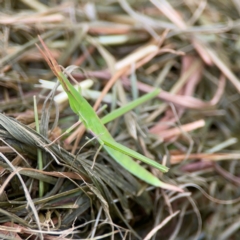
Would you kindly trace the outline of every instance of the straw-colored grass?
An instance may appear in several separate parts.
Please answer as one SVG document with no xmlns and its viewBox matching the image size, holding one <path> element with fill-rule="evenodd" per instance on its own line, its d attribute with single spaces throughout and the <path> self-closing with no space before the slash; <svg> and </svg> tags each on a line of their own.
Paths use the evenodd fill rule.
<svg viewBox="0 0 240 240">
<path fill-rule="evenodd" d="M 0 2 L 0 111 L 0 239 L 171 239 L 206 239 L 234 240 L 239 238 L 240 174 L 239 129 L 240 117 L 240 76 L 239 72 L 240 60 L 240 2 L 236 0 L 227 1 L 223 0 L 185 0 L 181 1 L 171 0 L 66 1 L 9 0 Z M 41 36 L 60 65 L 71 70 L 73 78 L 84 85 L 83 94 L 101 116 L 133 100 L 157 87 L 162 89 L 159 96 L 106 125 L 115 140 L 169 167 L 169 173 L 163 175 L 156 169 L 143 165 L 156 176 L 168 183 L 184 188 L 183 194 L 149 186 L 135 178 L 111 159 L 104 151 L 100 151 L 92 170 L 92 164 L 99 147 L 95 140 L 89 141 L 91 137 L 81 125 L 63 137 L 57 138 L 79 120 L 68 106 L 67 99 L 55 85 L 48 84 L 45 80 L 53 82 L 55 78 L 36 47 L 39 41 L 37 35 Z M 33 96 L 37 96 L 37 108 L 39 119 L 39 133 L 37 133 L 34 115 Z M 41 151 L 43 168 L 39 169 L 39 155 Z"/>
</svg>

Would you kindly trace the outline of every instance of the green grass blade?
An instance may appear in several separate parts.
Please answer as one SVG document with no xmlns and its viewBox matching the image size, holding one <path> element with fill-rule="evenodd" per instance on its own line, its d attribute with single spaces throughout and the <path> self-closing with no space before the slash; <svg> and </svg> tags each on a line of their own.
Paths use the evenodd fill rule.
<svg viewBox="0 0 240 240">
<path fill-rule="evenodd" d="M 50 51 L 41 39 L 40 40 L 44 48 L 45 52 L 39 48 L 52 70 L 59 80 L 63 88 L 68 96 L 70 106 L 74 112 L 78 115 L 80 119 L 88 130 L 91 131 L 94 136 L 98 136 L 98 140 L 100 144 L 104 144 L 103 146 L 106 151 L 112 156 L 112 158 L 127 170 L 139 178 L 148 183 L 152 185 L 175 191 L 183 191 L 183 190 L 175 186 L 164 183 L 133 160 L 131 157 L 138 159 L 152 166 L 157 168 L 163 172 L 167 172 L 168 168 L 120 144 L 115 141 L 109 132 L 103 124 L 92 107 L 87 101 L 71 84 L 62 72 L 56 61 L 52 56 Z M 127 105 L 125 109 L 124 108 L 120 110 L 119 109 L 120 113 L 116 112 L 110 115 L 111 118 L 122 115 L 124 111 L 132 110 L 133 106 L 138 106 L 142 101 L 146 101 L 146 98 L 151 98 L 159 94 L 160 90 L 156 89 L 155 91 L 142 97 L 141 100 L 134 101 L 132 105 L 130 103 L 130 107 Z M 110 117 L 104 119 L 104 123 L 105 122 L 109 121 Z"/>
<path fill-rule="evenodd" d="M 126 169 L 131 173 L 145 182 L 146 182 L 151 185 L 174 191 L 182 192 L 184 191 L 180 188 L 176 186 L 165 183 L 161 181 L 155 176 L 151 173 L 141 166 L 130 157 L 108 146 L 104 145 L 104 148 L 112 158 L 116 160 L 120 165 Z"/>
<path fill-rule="evenodd" d="M 102 123 L 105 124 L 115 119 L 120 116 L 121 116 L 127 112 L 137 107 L 145 102 L 150 100 L 151 99 L 155 97 L 159 94 L 161 90 L 159 89 L 155 89 L 155 90 L 129 103 L 128 104 L 113 111 L 102 118 L 101 119 Z"/>
<path fill-rule="evenodd" d="M 165 166 L 160 164 L 155 161 L 150 159 L 139 153 L 125 146 L 114 141 L 115 142 L 105 142 L 104 140 L 104 144 L 110 147 L 116 151 L 119 151 L 125 154 L 141 161 L 158 169 L 163 172 L 167 172 L 169 169 Z"/>
</svg>

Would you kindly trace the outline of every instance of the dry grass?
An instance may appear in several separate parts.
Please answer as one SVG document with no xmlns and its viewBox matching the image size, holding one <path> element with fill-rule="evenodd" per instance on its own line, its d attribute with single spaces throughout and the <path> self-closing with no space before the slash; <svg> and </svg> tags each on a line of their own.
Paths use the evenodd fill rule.
<svg viewBox="0 0 240 240">
<path fill-rule="evenodd" d="M 240 5 L 238 1 L 210 0 L 197 0 L 106 1 L 64 1 L 10 0 L 0 2 L 0 52 L 0 140 L 0 239 L 171 239 L 207 239 L 234 240 L 239 238 L 240 174 L 239 129 L 240 56 Z M 39 87 L 39 79 L 54 81 L 53 75 L 35 45 L 39 41 L 37 35 L 41 35 L 60 65 L 66 67 L 73 65 L 80 67 L 71 74 L 77 82 L 88 79 L 83 94 L 102 116 L 120 106 L 157 87 L 162 89 L 159 97 L 106 125 L 117 141 L 170 167 L 169 173 L 162 175 L 154 168 L 148 169 L 165 181 L 183 188 L 185 193 L 177 193 L 147 186 L 121 168 L 104 152 L 100 152 L 92 170 L 91 166 L 98 146 L 94 140 L 84 146 L 90 136 L 81 125 L 54 143 L 50 144 L 78 120 L 69 107 L 66 100 L 59 102 L 54 96 L 59 94 L 59 90 Z M 35 131 L 36 127 L 33 104 L 33 95 L 37 95 L 37 108 L 40 120 L 39 133 Z M 39 181 L 43 187 L 40 192 Z M 41 161 L 43 168 L 38 168 Z"/>
</svg>

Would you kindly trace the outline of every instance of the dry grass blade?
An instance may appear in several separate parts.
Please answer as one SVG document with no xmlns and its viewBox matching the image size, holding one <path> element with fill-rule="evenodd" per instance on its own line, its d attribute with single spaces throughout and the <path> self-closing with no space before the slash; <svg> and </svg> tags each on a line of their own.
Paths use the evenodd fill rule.
<svg viewBox="0 0 240 240">
<path fill-rule="evenodd" d="M 14 167 L 8 159 L 1 153 L 0 152 L 0 157 L 8 164 L 18 177 L 24 190 L 24 191 L 26 198 L 27 201 L 33 213 L 38 229 L 40 232 L 39 237 L 41 240 L 45 239 L 43 238 L 43 234 L 41 232 L 42 228 L 41 227 L 39 218 L 36 207 L 35 206 L 33 202 L 26 186 L 23 180 L 18 171 L 16 171 Z"/>
<path fill-rule="evenodd" d="M 176 211 L 176 212 L 172 214 L 163 221 L 163 222 L 153 229 L 152 230 L 144 239 L 144 240 L 148 240 L 152 238 L 155 233 L 156 235 L 156 232 L 160 229 L 166 224 L 173 218 L 180 213 L 178 212 L 180 211 Z"/>
<path fill-rule="evenodd" d="M 28 148 L 25 147 L 25 152 L 32 152 L 31 150 L 38 147 L 50 154 L 57 163 L 73 170 L 73 173 L 68 173 L 60 172 L 57 174 L 53 172 L 46 173 L 55 177 L 66 178 L 74 182 L 73 178 L 81 181 L 80 182 L 87 180 L 88 181 L 92 181 L 97 187 L 93 187 L 87 184 L 89 187 L 100 200 L 106 206 L 113 201 L 112 197 L 105 184 L 107 184 L 118 196 L 123 207 L 127 210 L 128 208 L 125 198 L 119 190 L 129 193 L 137 192 L 139 188 L 139 183 L 124 170 L 119 168 L 119 166 L 115 166 L 118 173 L 119 179 L 116 183 L 116 174 L 109 169 L 105 169 L 104 165 L 96 164 L 93 170 L 91 170 L 91 162 L 87 160 L 81 159 L 81 155 L 77 156 L 76 161 L 74 156 L 68 153 L 54 144 L 48 147 L 45 146 L 51 142 L 31 129 L 0 113 L 0 126 L 4 130 L 0 136 L 7 143 L 14 148 L 15 146 L 20 144 L 27 144 Z M 36 170 L 32 171 L 38 173 L 41 175 L 31 174 L 32 169 L 22 168 L 18 170 L 20 174 L 44 181 L 52 184 L 58 184 L 58 181 L 51 180 L 49 182 L 46 176 L 44 178 L 44 172 Z M 138 199 L 143 203 L 149 200 L 148 195 L 144 194 Z M 109 216 L 109 210 L 105 206 L 105 213 Z M 127 181 L 119 176 L 125 176 L 130 182 Z M 108 201 L 108 203 L 103 199 L 102 193 Z M 5 168 L 6 168 L 6 165 L 0 164 Z M 59 198 L 59 202 L 61 203 L 61 198 Z"/>
</svg>

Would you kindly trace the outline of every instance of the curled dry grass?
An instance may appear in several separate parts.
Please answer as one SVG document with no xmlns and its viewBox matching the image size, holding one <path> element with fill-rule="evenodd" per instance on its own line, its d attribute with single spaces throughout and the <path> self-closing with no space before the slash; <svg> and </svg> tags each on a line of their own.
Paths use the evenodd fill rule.
<svg viewBox="0 0 240 240">
<path fill-rule="evenodd" d="M 240 200 L 239 158 L 239 93 L 240 89 L 239 72 L 239 28 L 240 4 L 236 0 L 188 1 L 163 0 L 139 1 L 63 1 L 48 1 L 47 5 L 38 1 L 1 1 L 0 23 L 1 27 L 0 90 L 0 136 L 1 140 L 0 153 L 0 238 L 7 239 L 123 239 L 137 238 L 144 239 L 238 239 L 239 221 L 238 210 Z M 104 152 L 99 153 L 93 169 L 92 162 L 98 147 L 93 140 L 84 146 L 89 136 L 81 126 L 54 144 L 49 144 L 78 120 L 66 104 L 53 101 L 54 89 L 50 91 L 36 87 L 39 79 L 53 80 L 53 75 L 47 67 L 35 45 L 38 41 L 38 33 L 44 39 L 52 54 L 62 66 L 78 65 L 82 71 L 74 71 L 72 75 L 79 83 L 87 78 L 94 82 L 91 91 L 83 92 L 97 111 L 102 115 L 157 87 L 163 88 L 158 97 L 107 125 L 116 140 L 170 167 L 170 173 L 162 175 L 155 169 L 148 169 L 165 181 L 183 187 L 185 193 L 174 193 L 142 184 L 111 160 Z M 40 134 L 36 133 L 33 106 L 33 95 L 38 97 L 38 110 L 40 117 Z M 37 163 L 37 153 L 40 149 L 42 153 L 43 169 L 39 169 Z M 44 194 L 39 197 L 39 182 L 43 182 Z M 104 101 L 108 108 L 102 108 Z"/>
</svg>

